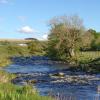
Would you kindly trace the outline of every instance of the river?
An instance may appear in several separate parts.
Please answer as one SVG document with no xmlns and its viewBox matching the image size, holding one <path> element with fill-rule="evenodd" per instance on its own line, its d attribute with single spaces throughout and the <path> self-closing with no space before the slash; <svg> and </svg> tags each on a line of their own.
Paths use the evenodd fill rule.
<svg viewBox="0 0 100 100">
<path fill-rule="evenodd" d="M 49 95 L 54 97 L 56 98 L 60 97 L 59 98 L 58 100 L 100 100 L 100 74 L 91 74 L 83 72 L 78 71 L 74 71 L 74 72 L 68 69 L 69 68 L 68 65 L 64 64 L 57 64 L 51 61 L 46 57 L 13 57 L 12 60 L 13 62 L 14 63 L 3 69 L 10 73 L 14 73 L 18 76 L 13 80 L 12 79 L 12 83 L 19 85 L 24 85 L 29 84 L 36 88 L 42 96 L 43 95 Z"/>
</svg>

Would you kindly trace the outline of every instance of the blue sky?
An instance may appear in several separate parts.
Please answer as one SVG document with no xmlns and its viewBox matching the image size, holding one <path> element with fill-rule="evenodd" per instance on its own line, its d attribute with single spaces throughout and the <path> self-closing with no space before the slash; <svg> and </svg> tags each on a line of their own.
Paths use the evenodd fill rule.
<svg viewBox="0 0 100 100">
<path fill-rule="evenodd" d="M 46 38 L 46 36 L 49 30 L 49 28 L 47 24 L 48 21 L 55 16 L 68 15 L 72 15 L 76 14 L 80 16 L 83 20 L 84 24 L 87 29 L 90 28 L 92 28 L 96 30 L 96 31 L 100 31 L 100 0 L 0 0 L 0 38 L 23 38 L 32 37 L 40 39 Z"/>
</svg>

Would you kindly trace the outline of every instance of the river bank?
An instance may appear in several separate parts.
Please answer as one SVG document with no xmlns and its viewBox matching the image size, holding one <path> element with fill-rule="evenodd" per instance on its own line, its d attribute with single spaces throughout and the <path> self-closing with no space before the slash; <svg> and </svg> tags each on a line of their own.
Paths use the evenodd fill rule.
<svg viewBox="0 0 100 100">
<path fill-rule="evenodd" d="M 3 70 L 4 67 L 5 69 L 7 65 L 8 67 L 11 63 L 12 64 L 10 60 L 8 59 L 3 59 L 3 57 L 1 61 L 0 59 L 0 100 L 34 100 L 32 99 L 37 100 L 52 100 L 52 98 L 50 97 L 44 96 L 40 96 L 36 89 L 31 87 L 31 86 L 27 84 L 28 85 L 20 86 L 12 84 L 11 80 L 12 80 L 17 77 L 17 75 L 12 73 L 8 73 L 8 72 Z"/>
<path fill-rule="evenodd" d="M 39 65 L 44 64 L 45 65 L 46 64 L 53 65 L 51 64 L 57 65 L 58 63 L 59 67 L 61 65 L 66 66 L 66 68 L 68 68 L 73 71 L 82 71 L 93 74 L 95 73 L 99 73 L 100 71 L 100 66 L 99 68 L 100 64 L 100 58 L 97 58 L 87 62 L 82 63 L 84 62 L 74 63 L 69 63 L 64 61 L 58 60 L 53 60 L 47 57 L 43 56 L 27 56 L 25 57 L 21 56 L 19 57 L 12 57 L 11 60 L 14 64 L 21 65 L 25 65 L 26 66 L 32 64 L 30 65 L 39 64 L 37 65 L 41 64 Z"/>
<path fill-rule="evenodd" d="M 79 69 L 75 70 L 71 70 L 69 66 L 65 64 L 59 64 L 51 62 L 50 59 L 46 58 L 39 57 L 41 58 L 37 59 L 37 57 L 31 57 L 31 61 L 29 56 L 24 58 L 22 57 L 20 58 L 18 57 L 13 59 L 13 63 L 4 69 L 6 71 L 10 73 L 12 73 L 16 75 L 16 78 L 15 78 L 11 81 L 12 83 L 20 86 L 24 86 L 27 84 L 33 87 L 34 90 L 34 87 L 38 90 L 40 95 L 45 96 L 52 96 L 54 97 L 58 95 L 62 95 L 62 99 L 63 97 L 67 97 L 66 98 L 71 96 L 72 98 L 74 97 L 78 99 L 79 100 L 80 98 L 83 100 L 87 98 L 89 100 L 98 94 L 98 88 L 100 84 L 100 74 L 94 73 L 91 74 L 91 73 L 80 70 Z M 72 94 L 74 95 L 71 95 Z M 87 96 L 84 96 L 85 95 Z"/>
</svg>

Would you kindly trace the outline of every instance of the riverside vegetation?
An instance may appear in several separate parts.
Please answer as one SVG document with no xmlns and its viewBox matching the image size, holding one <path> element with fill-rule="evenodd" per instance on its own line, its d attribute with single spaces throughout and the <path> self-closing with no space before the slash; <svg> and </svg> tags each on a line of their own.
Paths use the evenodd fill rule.
<svg viewBox="0 0 100 100">
<path fill-rule="evenodd" d="M 80 69 L 80 68 L 86 71 L 94 72 L 95 71 L 99 71 L 100 73 L 100 67 L 99 70 L 95 68 L 100 65 L 100 33 L 92 29 L 86 30 L 86 28 L 84 27 L 82 19 L 78 16 L 74 15 L 76 16 L 66 16 L 54 17 L 54 18 L 50 20 L 50 25 L 49 23 L 50 29 L 50 33 L 48 37 L 48 44 L 47 53 L 50 58 L 58 60 L 61 60 L 71 64 L 72 66 L 75 65 L 76 67 L 76 69 Z M 95 67 L 90 67 L 93 65 Z M 73 70 L 75 68 L 74 66 Z M 98 60 L 95 60 L 96 59 Z"/>
<path fill-rule="evenodd" d="M 30 86 L 26 85 L 27 86 L 17 86 L 12 84 L 11 81 L 12 79 L 16 77 L 16 75 L 14 74 L 10 74 L 6 72 L 0 70 L 0 100 L 53 100 L 49 97 L 44 96 L 40 96 L 36 89 L 34 89 Z M 0 43 L 5 45 L 1 45 L 0 48 L 0 68 L 7 66 L 12 63 L 10 59 L 11 56 L 22 56 L 29 55 L 28 51 L 26 47 L 21 47 L 12 43 L 7 42 L 5 41 L 6 42 L 2 42 Z"/>
<path fill-rule="evenodd" d="M 71 70 L 80 70 L 92 73 L 95 73 L 100 72 L 100 33 L 92 29 L 87 30 L 85 29 L 81 19 L 77 16 L 60 16 L 62 17 L 57 17 L 50 20 L 50 33 L 48 37 L 48 41 L 41 41 L 35 40 L 31 41 L 27 41 L 23 42 L 28 45 L 27 46 L 23 46 L 17 45 L 23 43 L 22 41 L 17 42 L 5 41 L 1 41 L 0 44 L 0 66 L 1 68 L 8 65 L 14 62 L 11 62 L 10 57 L 19 56 L 33 56 L 31 55 L 40 56 L 47 56 L 54 60 L 59 61 L 63 61 L 68 63 L 72 65 Z M 35 89 L 33 89 L 29 86 L 17 86 L 10 83 L 11 80 L 15 77 L 17 77 L 15 75 L 7 73 L 3 71 L 0 71 L 0 100 L 52 100 L 50 99 L 52 98 L 39 96 L 39 95 Z"/>
</svg>

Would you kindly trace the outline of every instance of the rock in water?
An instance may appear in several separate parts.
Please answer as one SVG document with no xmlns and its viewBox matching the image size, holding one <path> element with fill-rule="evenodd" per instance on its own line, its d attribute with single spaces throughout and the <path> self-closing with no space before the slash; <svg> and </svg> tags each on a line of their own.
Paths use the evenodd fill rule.
<svg viewBox="0 0 100 100">
<path fill-rule="evenodd" d="M 58 76 L 64 76 L 64 73 L 60 72 L 59 71 Z"/>
<path fill-rule="evenodd" d="M 37 83 L 37 80 L 28 80 L 27 83 L 29 84 L 33 84 Z"/>
<path fill-rule="evenodd" d="M 64 78 L 64 73 L 60 72 L 52 74 L 49 74 L 50 77 L 57 78 Z"/>
</svg>

